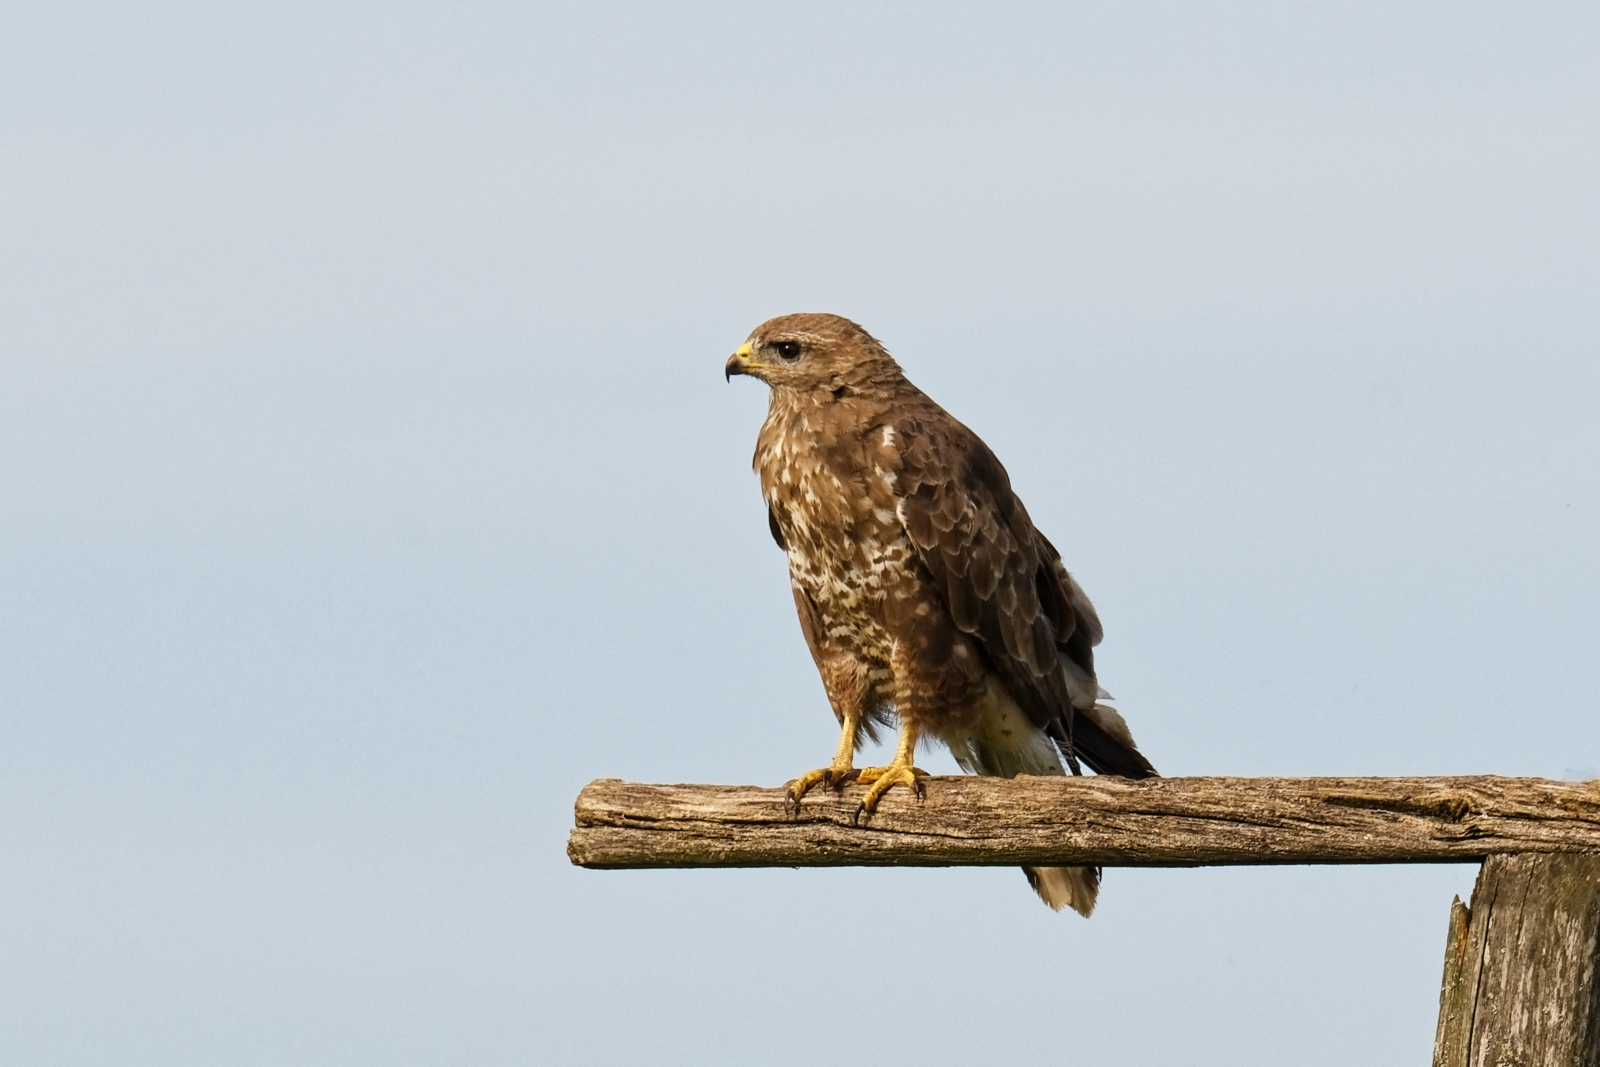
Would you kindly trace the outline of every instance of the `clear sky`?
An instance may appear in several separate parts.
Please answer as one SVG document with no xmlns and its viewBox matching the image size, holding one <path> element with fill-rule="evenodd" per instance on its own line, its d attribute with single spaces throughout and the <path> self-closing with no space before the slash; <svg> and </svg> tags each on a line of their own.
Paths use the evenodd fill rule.
<svg viewBox="0 0 1600 1067">
<path fill-rule="evenodd" d="M 1450 896 L 1470 891 L 1471 867 L 1109 871 L 1095 918 L 1050 914 L 1014 870 L 584 872 L 563 855 L 573 796 L 593 777 L 776 784 L 826 760 L 836 731 L 800 636 L 749 463 L 765 388 L 720 374 L 725 357 L 760 320 L 791 310 L 834 310 L 864 323 L 922 387 L 986 438 L 1106 620 L 1100 675 L 1165 774 L 1595 774 L 1600 766 L 1600 301 L 1600 9 L 1591 3 L 834 4 L 10 2 L 0 16 L 0 1061 L 41 1066 L 858 1063 L 1417 1064 L 1429 1055 Z"/>
</svg>

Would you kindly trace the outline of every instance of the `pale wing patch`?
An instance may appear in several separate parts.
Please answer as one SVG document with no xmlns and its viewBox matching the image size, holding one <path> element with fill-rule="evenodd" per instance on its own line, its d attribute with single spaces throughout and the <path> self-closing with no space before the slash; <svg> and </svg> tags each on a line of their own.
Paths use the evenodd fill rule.
<svg viewBox="0 0 1600 1067">
<path fill-rule="evenodd" d="M 1058 654 L 1058 659 L 1063 670 L 1071 703 L 1076 708 L 1083 709 L 1093 704 L 1098 697 L 1107 696 L 1092 675 L 1063 652 Z"/>
</svg>

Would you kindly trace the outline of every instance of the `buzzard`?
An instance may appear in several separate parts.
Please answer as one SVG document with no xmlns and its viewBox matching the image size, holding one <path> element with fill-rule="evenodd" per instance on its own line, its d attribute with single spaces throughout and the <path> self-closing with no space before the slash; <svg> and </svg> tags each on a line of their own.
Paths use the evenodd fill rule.
<svg viewBox="0 0 1600 1067">
<path fill-rule="evenodd" d="M 857 815 L 871 816 L 884 792 L 899 783 L 921 792 L 914 749 L 929 738 L 944 743 L 965 772 L 992 776 L 1081 774 L 1080 760 L 1098 773 L 1140 778 L 1156 775 L 1095 677 L 1092 652 L 1103 632 L 1094 609 L 1048 539 L 1034 527 L 1003 466 L 981 439 L 913 385 L 881 344 L 856 323 L 832 314 L 808 313 L 777 317 L 758 327 L 727 361 L 724 376 L 751 375 L 770 386 L 770 404 L 753 456 L 773 537 L 787 555 L 791 587 L 802 630 L 842 732 L 833 761 L 790 782 L 788 794 L 795 807 L 815 785 L 836 788 L 853 779 L 870 784 Z M 1053 910 L 1068 906 L 1088 916 L 1100 882 L 1097 868 L 1023 868 L 1032 887 Z M 855 769 L 854 752 L 880 726 L 898 722 L 898 745 L 888 766 Z"/>
</svg>

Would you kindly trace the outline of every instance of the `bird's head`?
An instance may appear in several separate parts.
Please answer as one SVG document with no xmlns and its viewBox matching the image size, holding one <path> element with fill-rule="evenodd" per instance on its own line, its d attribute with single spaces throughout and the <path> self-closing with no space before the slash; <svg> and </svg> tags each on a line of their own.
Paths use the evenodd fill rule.
<svg viewBox="0 0 1600 1067">
<path fill-rule="evenodd" d="M 900 369 L 880 343 L 857 324 L 840 316 L 823 313 L 798 313 L 772 319 L 758 327 L 725 363 L 725 378 L 744 374 L 765 381 L 773 390 L 801 394 L 823 391 L 838 399 L 847 394 L 899 378 Z"/>
</svg>

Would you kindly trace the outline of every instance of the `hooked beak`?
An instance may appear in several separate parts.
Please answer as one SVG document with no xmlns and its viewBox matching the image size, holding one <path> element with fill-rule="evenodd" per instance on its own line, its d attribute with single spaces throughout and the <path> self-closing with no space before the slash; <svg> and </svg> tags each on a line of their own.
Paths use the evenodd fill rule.
<svg viewBox="0 0 1600 1067">
<path fill-rule="evenodd" d="M 747 368 L 746 361 L 752 352 L 752 345 L 747 341 L 730 356 L 725 365 L 725 381 L 731 381 L 731 377 L 735 375 L 747 375 L 749 372 Z"/>
</svg>

